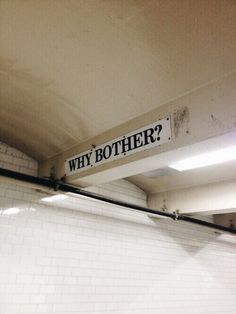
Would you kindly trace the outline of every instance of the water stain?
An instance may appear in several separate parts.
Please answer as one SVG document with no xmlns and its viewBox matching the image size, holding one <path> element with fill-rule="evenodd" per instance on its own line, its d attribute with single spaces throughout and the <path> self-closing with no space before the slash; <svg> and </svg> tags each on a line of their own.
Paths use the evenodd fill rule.
<svg viewBox="0 0 236 314">
<path fill-rule="evenodd" d="M 180 130 L 186 129 L 185 132 L 188 133 L 189 133 L 188 127 L 189 119 L 189 110 L 187 106 L 185 106 L 181 108 L 174 111 L 174 133 L 176 137 L 179 135 Z"/>
</svg>

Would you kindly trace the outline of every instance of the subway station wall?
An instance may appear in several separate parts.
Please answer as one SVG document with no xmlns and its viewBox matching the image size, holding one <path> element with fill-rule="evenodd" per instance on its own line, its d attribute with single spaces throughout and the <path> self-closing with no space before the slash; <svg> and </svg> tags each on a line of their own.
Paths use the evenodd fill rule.
<svg viewBox="0 0 236 314">
<path fill-rule="evenodd" d="M 122 208 L 70 196 L 58 202 L 45 202 L 46 193 L 23 187 L 17 184 L 8 184 L 0 183 L 0 314 L 19 314 L 60 313 L 67 314 L 84 313 L 149 314 L 187 314 L 192 313 L 213 314 L 236 313 L 236 236 L 217 233 L 209 229 L 166 219 L 158 219 Z M 146 205 L 146 195 L 136 187 L 123 179 L 101 187 L 91 188 L 97 192 L 142 205 Z M 4 144 L 0 144 L 0 166 L 32 174 L 37 174 L 37 163 L 28 157 Z"/>
</svg>

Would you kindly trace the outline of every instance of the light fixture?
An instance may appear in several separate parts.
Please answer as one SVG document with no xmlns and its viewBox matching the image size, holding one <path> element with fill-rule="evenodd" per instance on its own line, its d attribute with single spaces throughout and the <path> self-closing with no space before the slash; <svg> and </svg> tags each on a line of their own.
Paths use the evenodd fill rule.
<svg viewBox="0 0 236 314">
<path fill-rule="evenodd" d="M 68 198 L 68 196 L 63 194 L 59 194 L 55 195 L 47 197 L 41 199 L 42 201 L 49 202 L 60 201 Z"/>
<path fill-rule="evenodd" d="M 169 165 L 169 167 L 175 169 L 179 171 L 183 171 L 200 168 L 213 165 L 220 164 L 226 162 L 233 161 L 231 160 L 236 160 L 236 146 L 232 146 L 227 148 L 217 150 L 202 154 L 197 155 L 180 161 Z"/>
</svg>

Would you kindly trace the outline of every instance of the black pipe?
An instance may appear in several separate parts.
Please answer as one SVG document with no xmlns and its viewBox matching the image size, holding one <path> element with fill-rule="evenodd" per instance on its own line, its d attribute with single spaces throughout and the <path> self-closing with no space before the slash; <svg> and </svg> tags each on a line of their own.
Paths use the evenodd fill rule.
<svg viewBox="0 0 236 314">
<path fill-rule="evenodd" d="M 162 216 L 170 218 L 177 221 L 179 220 L 219 230 L 228 232 L 236 235 L 236 230 L 231 228 L 216 224 L 197 219 L 189 216 L 183 215 L 179 215 L 176 213 L 170 213 L 152 209 L 137 205 L 121 201 L 94 193 L 80 189 L 80 188 L 67 184 L 61 181 L 54 180 L 43 178 L 33 176 L 13 171 L 1 168 L 0 169 L 0 175 L 5 177 L 30 183 L 43 186 L 45 187 L 54 189 L 55 191 L 59 190 L 64 192 L 68 192 L 84 196 L 101 201 L 119 206 L 158 216 Z"/>
</svg>

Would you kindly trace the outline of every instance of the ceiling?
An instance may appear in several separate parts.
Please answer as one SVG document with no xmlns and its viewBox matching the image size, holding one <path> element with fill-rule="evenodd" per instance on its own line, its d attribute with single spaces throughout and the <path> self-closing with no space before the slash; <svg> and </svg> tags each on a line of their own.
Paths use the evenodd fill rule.
<svg viewBox="0 0 236 314">
<path fill-rule="evenodd" d="M 0 140 L 27 153 L 38 161 L 42 161 L 124 122 L 147 112 L 230 73 L 236 69 L 236 2 L 232 0 L 180 0 L 92 0 L 44 0 L 0 0 Z M 163 177 L 156 180 L 141 176 L 133 178 L 136 183 L 153 192 L 159 184 L 165 184 Z"/>
<path fill-rule="evenodd" d="M 236 161 L 232 161 L 225 164 L 216 165 L 205 168 L 195 169 L 187 171 L 181 172 L 167 168 L 155 170 L 147 173 L 133 176 L 128 179 L 142 189 L 150 193 L 163 192 L 176 189 L 177 186 L 179 189 L 183 188 L 187 188 L 191 186 L 197 186 L 214 182 L 232 180 L 236 178 Z"/>
</svg>

